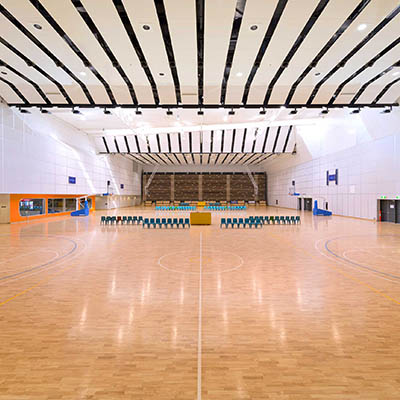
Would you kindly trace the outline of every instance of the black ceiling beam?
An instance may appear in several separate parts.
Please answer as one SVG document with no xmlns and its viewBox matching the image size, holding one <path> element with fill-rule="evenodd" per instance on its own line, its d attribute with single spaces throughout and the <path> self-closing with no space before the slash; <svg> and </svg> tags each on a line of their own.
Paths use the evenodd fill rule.
<svg viewBox="0 0 400 400">
<path fill-rule="evenodd" d="M 162 163 L 166 164 L 164 165 L 169 165 L 159 154 L 155 153 L 154 155 L 159 159 L 163 162 Z"/>
<path fill-rule="evenodd" d="M 384 49 L 366 63 L 355 72 L 342 82 L 338 87 L 331 98 L 328 104 L 333 104 L 345 86 L 352 80 L 363 72 L 369 68 L 373 67 L 376 62 L 390 51 L 400 43 L 400 37 L 399 37 Z"/>
<path fill-rule="evenodd" d="M 275 155 L 277 155 L 276 153 L 274 154 L 270 154 L 265 157 L 260 159 L 256 162 L 255 162 L 254 166 L 255 165 L 261 164 L 260 163 L 265 161 L 269 158 Z"/>
<path fill-rule="evenodd" d="M 172 164 L 174 164 L 173 159 L 172 161 L 167 153 L 163 153 Z"/>
<path fill-rule="evenodd" d="M 242 98 L 242 103 L 246 105 L 252 82 L 260 65 L 264 55 L 268 47 L 274 33 L 278 25 L 279 21 L 288 2 L 288 0 L 279 0 L 264 37 L 250 72 L 246 82 L 244 92 Z"/>
<path fill-rule="evenodd" d="M 400 13 L 400 5 L 399 5 L 386 17 L 372 30 L 368 34 L 360 43 L 356 46 L 333 68 L 318 82 L 310 96 L 307 102 L 307 106 L 311 105 L 319 90 L 324 83 L 330 78 L 341 68 L 345 67 L 346 63 L 362 48 L 375 36 L 388 24 Z"/>
<path fill-rule="evenodd" d="M 317 6 L 296 40 L 294 44 L 287 55 L 276 73 L 270 83 L 267 90 L 264 100 L 263 104 L 268 104 L 270 99 L 271 95 L 276 83 L 279 79 L 300 47 L 303 42 L 306 38 L 321 15 L 328 4 L 330 0 L 320 0 Z"/>
<path fill-rule="evenodd" d="M 157 105 L 160 101 L 157 86 L 146 59 L 130 20 L 122 1 L 123 0 L 113 0 L 113 3 L 117 11 L 123 25 L 127 34 L 136 53 L 142 67 L 144 71 L 151 86 L 154 100 Z"/>
<path fill-rule="evenodd" d="M 263 142 L 262 153 L 266 152 L 265 151 L 265 150 L 268 138 L 270 127 L 267 127 L 265 134 L 264 143 Z"/>
<path fill-rule="evenodd" d="M 349 16 L 332 36 L 322 49 L 319 52 L 298 78 L 292 86 L 286 99 L 285 104 L 288 105 L 291 101 L 298 86 L 305 78 L 309 74 L 312 69 L 316 67 L 318 63 L 325 55 L 328 51 L 337 41 L 341 36 L 348 28 L 351 24 L 360 14 L 371 1 L 372 0 L 362 0 Z"/>
<path fill-rule="evenodd" d="M 106 140 L 104 136 L 103 135 L 102 139 L 107 153 L 110 154 L 109 148 Z"/>
<path fill-rule="evenodd" d="M 34 69 L 54 84 L 56 85 L 60 92 L 68 103 L 68 104 L 72 105 L 73 104 L 72 100 L 67 93 L 62 85 L 56 80 L 48 74 L 48 73 L 38 66 L 31 60 L 22 53 L 3 38 L 0 36 L 0 43 L 2 44 L 17 56 L 23 60 L 26 64 Z"/>
<path fill-rule="evenodd" d="M 109 85 L 101 75 L 78 47 L 61 27 L 50 14 L 40 2 L 39 0 L 29 0 L 30 2 L 55 31 L 67 44 L 71 49 L 80 59 L 85 67 L 87 67 L 93 74 L 103 85 L 112 104 L 116 104 L 115 98 Z"/>
<path fill-rule="evenodd" d="M 0 66 L 3 66 L 27 82 L 32 86 L 48 105 L 51 105 L 51 102 L 44 92 L 42 90 L 38 84 L 37 84 L 26 76 L 2 60 L 0 60 Z"/>
<path fill-rule="evenodd" d="M 245 144 L 246 140 L 247 132 L 247 128 L 245 128 L 244 131 L 242 142 L 241 153 L 244 153 Z"/>
<path fill-rule="evenodd" d="M 188 162 L 184 153 L 182 153 L 182 155 L 186 163 L 187 165 L 188 163 Z"/>
<path fill-rule="evenodd" d="M 179 159 L 175 153 L 173 153 L 174 156 L 178 163 L 179 164 L 181 165 L 181 163 Z"/>
<path fill-rule="evenodd" d="M 243 157 L 241 157 L 237 160 L 235 164 L 238 164 L 242 159 L 248 155 L 248 153 L 246 153 L 241 156 Z"/>
<path fill-rule="evenodd" d="M 223 160 L 222 160 L 221 164 L 225 164 L 224 163 L 230 154 L 231 153 L 227 153 Z"/>
<path fill-rule="evenodd" d="M 350 104 L 355 104 L 358 99 L 371 84 L 390 72 L 396 67 L 400 67 L 400 59 L 399 61 L 392 65 L 387 68 L 380 73 L 376 75 L 364 84 L 361 87 L 351 101 Z"/>
<path fill-rule="evenodd" d="M 126 144 L 127 152 L 129 153 L 131 152 L 129 144 L 126 136 L 124 136 L 125 146 Z"/>
<path fill-rule="evenodd" d="M 29 105 L 29 102 L 19 90 L 13 83 L 1 77 L 0 76 L 0 81 L 1 81 L 8 85 L 17 95 L 24 103 L 25 104 L 16 104 L 16 106 L 20 106 L 25 105 L 23 106 Z"/>
<path fill-rule="evenodd" d="M 318 109 L 326 107 L 333 108 L 365 108 L 363 107 L 379 108 L 383 106 L 392 106 L 394 107 L 399 105 L 398 103 L 394 103 L 379 105 L 366 103 L 355 105 L 344 103 L 330 105 L 326 103 L 305 105 L 303 104 L 291 104 L 287 106 L 284 104 L 270 104 L 265 106 L 258 104 L 248 104 L 244 105 L 240 104 L 234 104 L 227 106 L 222 106 L 219 104 L 206 104 L 202 105 L 192 104 L 170 104 L 166 105 L 142 104 L 138 105 L 128 104 L 119 104 L 115 105 L 107 104 L 81 104 L 79 103 L 71 105 L 63 103 L 53 103 L 49 105 L 37 103 L 29 103 L 26 107 L 58 108 L 70 108 L 74 107 L 92 109 L 96 107 L 101 108 L 113 109 L 118 107 L 126 109 L 135 109 L 139 107 L 142 109 L 198 109 L 198 108 L 217 109 L 222 107 L 228 109 L 234 108 L 239 109 L 259 109 L 263 107 L 270 109 L 278 109 L 284 107 L 288 109 L 300 109 L 304 107 L 308 109 Z M 18 106 L 21 104 L 15 103 L 8 103 L 9 107 Z"/>
<path fill-rule="evenodd" d="M 275 151 L 279 137 L 280 136 L 281 126 L 279 126 L 277 132 L 274 143 L 272 151 L 272 153 L 275 153 Z"/>
<path fill-rule="evenodd" d="M 251 155 L 244 163 L 245 164 L 249 162 L 250 160 L 259 155 L 259 153 L 255 153 Z"/>
<path fill-rule="evenodd" d="M 232 26 L 228 49 L 223 76 L 221 87 L 220 103 L 223 104 L 225 103 L 226 94 L 227 86 L 229 78 L 233 60 L 234 55 L 237 43 L 240 29 L 242 21 L 243 15 L 247 0 L 237 0 L 235 11 L 234 20 Z"/>
<path fill-rule="evenodd" d="M 139 162 L 141 164 L 148 164 L 144 162 L 142 162 L 144 161 L 136 157 L 129 153 L 126 154 L 126 155 L 131 157 L 132 158 L 137 162 Z"/>
<path fill-rule="evenodd" d="M 128 77 L 110 48 L 98 29 L 94 22 L 88 13 L 80 0 L 71 0 L 78 13 L 84 21 L 91 32 L 111 62 L 113 66 L 118 72 L 128 88 L 133 104 L 138 104 L 138 102 L 134 88 Z M 29 0 L 34 2 L 38 0 Z"/>
<path fill-rule="evenodd" d="M 163 0 L 154 0 L 155 7 L 156 9 L 160 27 L 162 34 L 165 48 L 170 68 L 174 83 L 177 103 L 181 103 L 181 99 L 180 84 L 176 64 L 168 24 L 164 2 Z"/>
<path fill-rule="evenodd" d="M 372 105 L 379 105 L 377 104 L 380 100 L 387 92 L 392 86 L 399 82 L 400 82 L 400 77 L 391 82 L 385 86 L 375 99 L 373 100 Z M 381 105 L 383 104 L 378 104 Z"/>
<path fill-rule="evenodd" d="M 204 12 L 205 0 L 196 0 L 196 25 L 197 47 L 197 66 L 198 88 L 198 103 L 203 105 L 204 95 Z"/>
<path fill-rule="evenodd" d="M 263 153 L 262 154 L 258 154 L 258 157 L 257 157 L 251 161 L 248 165 L 250 165 L 254 164 L 263 157 L 266 155 Z"/>
<path fill-rule="evenodd" d="M 56 66 L 60 68 L 65 72 L 80 86 L 86 97 L 91 105 L 94 105 L 95 103 L 89 91 L 86 86 L 67 66 L 63 64 L 61 60 L 59 59 L 31 33 L 7 10 L 0 4 L 0 12 L 20 31 L 30 40 L 45 54 L 54 62 Z"/>
</svg>

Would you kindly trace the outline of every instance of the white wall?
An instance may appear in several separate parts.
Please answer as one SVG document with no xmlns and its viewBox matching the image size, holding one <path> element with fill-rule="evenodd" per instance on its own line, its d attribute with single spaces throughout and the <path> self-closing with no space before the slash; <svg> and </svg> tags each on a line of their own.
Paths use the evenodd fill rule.
<svg viewBox="0 0 400 400">
<path fill-rule="evenodd" d="M 349 111 L 345 110 L 331 112 L 326 118 L 316 120 L 315 125 L 296 126 L 297 155 L 291 156 L 281 156 L 265 163 L 264 167 L 268 175 L 268 201 L 272 206 L 277 199 L 281 207 L 297 208 L 297 198 L 287 195 L 293 179 L 296 183 L 296 192 L 308 197 L 324 199 L 328 200 L 329 208 L 334 214 L 372 219 L 377 217 L 377 199 L 384 194 L 390 199 L 400 195 L 400 112 L 397 107 L 391 114 L 380 114 L 381 110 L 367 109 L 356 115 L 349 115 Z M 326 186 L 326 170 L 333 174 L 335 169 L 339 169 L 339 182 L 337 186 L 332 182 Z"/>
<path fill-rule="evenodd" d="M 157 170 L 157 172 L 200 172 L 204 173 L 213 172 L 235 172 L 246 173 L 247 171 L 245 166 L 241 165 L 160 165 Z M 265 172 L 264 167 L 261 165 L 249 165 L 250 172 Z M 154 166 L 146 165 L 142 167 L 144 172 L 151 172 L 154 170 Z"/>
<path fill-rule="evenodd" d="M 107 192 L 107 180 L 111 181 L 111 185 L 115 194 L 126 195 L 141 195 L 141 169 L 136 163 L 119 155 L 96 155 L 94 148 L 94 143 L 88 135 L 70 126 L 51 115 L 42 115 L 34 111 L 30 114 L 21 114 L 16 110 L 12 110 L 1 103 L 0 108 L 0 193 L 59 194 L 98 194 Z M 68 176 L 76 177 L 76 184 L 68 184 Z M 120 189 L 120 184 L 124 184 L 124 189 Z"/>
</svg>

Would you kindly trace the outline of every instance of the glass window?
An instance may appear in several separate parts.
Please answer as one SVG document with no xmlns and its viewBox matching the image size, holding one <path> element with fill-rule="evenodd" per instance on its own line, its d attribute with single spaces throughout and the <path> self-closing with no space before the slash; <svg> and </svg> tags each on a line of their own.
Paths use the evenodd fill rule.
<svg viewBox="0 0 400 400">
<path fill-rule="evenodd" d="M 48 199 L 48 212 L 49 214 L 56 213 L 64 212 L 64 199 Z"/>
<path fill-rule="evenodd" d="M 80 209 L 83 209 L 84 207 L 85 200 L 86 199 L 82 198 L 80 200 Z M 89 210 L 90 209 L 92 208 L 92 198 L 87 198 Z"/>
<path fill-rule="evenodd" d="M 22 216 L 29 216 L 40 215 L 45 213 L 44 206 L 45 204 L 44 199 L 22 199 L 19 204 L 20 214 Z"/>
<path fill-rule="evenodd" d="M 69 198 L 65 199 L 65 211 L 75 211 L 76 209 L 76 198 Z"/>
</svg>

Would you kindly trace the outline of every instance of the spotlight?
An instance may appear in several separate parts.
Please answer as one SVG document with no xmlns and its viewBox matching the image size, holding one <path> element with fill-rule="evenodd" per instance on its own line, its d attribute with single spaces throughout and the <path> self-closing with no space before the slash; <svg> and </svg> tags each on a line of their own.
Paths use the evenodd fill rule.
<svg viewBox="0 0 400 400">
<path fill-rule="evenodd" d="M 19 111 L 24 114 L 31 114 L 31 112 L 29 110 L 21 108 L 19 108 Z"/>
<path fill-rule="evenodd" d="M 197 113 L 197 115 L 201 116 L 204 115 L 204 111 L 200 109 Z"/>
<path fill-rule="evenodd" d="M 77 109 L 72 109 L 72 113 L 75 114 L 81 114 L 79 110 Z"/>
<path fill-rule="evenodd" d="M 382 112 L 381 110 L 381 114 L 386 114 L 391 113 L 392 109 L 392 107 L 385 107 L 385 108 Z"/>
<path fill-rule="evenodd" d="M 166 115 L 171 116 L 169 115 L 173 115 L 173 113 L 169 108 L 166 113 Z"/>
<path fill-rule="evenodd" d="M 137 108 L 135 112 L 136 115 L 142 115 L 142 111 L 141 111 Z"/>
<path fill-rule="evenodd" d="M 52 113 L 48 110 L 46 109 L 42 109 L 41 107 L 40 112 L 43 114 L 50 114 Z"/>
<path fill-rule="evenodd" d="M 298 110 L 296 109 L 292 109 L 294 110 L 291 110 L 289 114 L 292 115 L 296 115 L 298 112 Z"/>
<path fill-rule="evenodd" d="M 110 115 L 111 113 L 111 111 L 106 109 L 105 107 L 103 113 L 106 115 Z"/>
<path fill-rule="evenodd" d="M 325 115 L 329 113 L 329 112 L 328 108 L 323 108 L 321 112 L 321 114 L 324 114 Z"/>
<path fill-rule="evenodd" d="M 357 109 L 355 109 L 351 111 L 351 114 L 356 114 L 360 113 L 361 109 L 359 108 Z"/>
<path fill-rule="evenodd" d="M 235 115 L 235 111 L 232 109 L 227 113 L 230 115 Z"/>
<path fill-rule="evenodd" d="M 266 111 L 263 107 L 263 109 L 259 111 L 260 116 L 261 115 L 265 115 L 266 113 Z"/>
</svg>

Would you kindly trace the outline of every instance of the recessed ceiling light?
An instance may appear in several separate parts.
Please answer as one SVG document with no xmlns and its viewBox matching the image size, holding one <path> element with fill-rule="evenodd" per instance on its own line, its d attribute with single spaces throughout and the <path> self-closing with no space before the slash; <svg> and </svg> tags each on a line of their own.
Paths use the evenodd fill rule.
<svg viewBox="0 0 400 400">
<path fill-rule="evenodd" d="M 6 75 L 7 75 L 7 72 L 5 71 L 1 71 L 1 74 Z"/>
<path fill-rule="evenodd" d="M 364 24 L 360 24 L 357 28 L 358 31 L 362 31 L 366 29 L 367 28 L 367 24 L 363 23 Z"/>
<path fill-rule="evenodd" d="M 82 71 L 80 73 L 81 76 L 86 76 L 87 75 L 86 72 Z"/>
<path fill-rule="evenodd" d="M 149 25 L 145 24 L 142 26 L 143 29 L 147 31 L 151 29 Z"/>
<path fill-rule="evenodd" d="M 38 30 L 42 30 L 42 26 L 40 24 L 36 23 L 35 24 L 34 22 L 33 27 Z"/>
<path fill-rule="evenodd" d="M 315 75 L 316 76 L 318 76 L 322 74 L 320 72 L 316 72 Z"/>
<path fill-rule="evenodd" d="M 396 76 L 400 75 L 400 72 L 395 72 L 391 75 Z"/>
<path fill-rule="evenodd" d="M 160 71 L 159 76 L 164 76 L 166 74 L 162 72 L 161 73 Z"/>
<path fill-rule="evenodd" d="M 235 74 L 237 75 L 235 76 L 239 77 L 243 76 L 243 73 L 241 72 L 239 72 Z"/>
<path fill-rule="evenodd" d="M 258 26 L 256 25 L 251 25 L 250 28 L 250 30 L 254 31 L 258 29 Z"/>
</svg>

